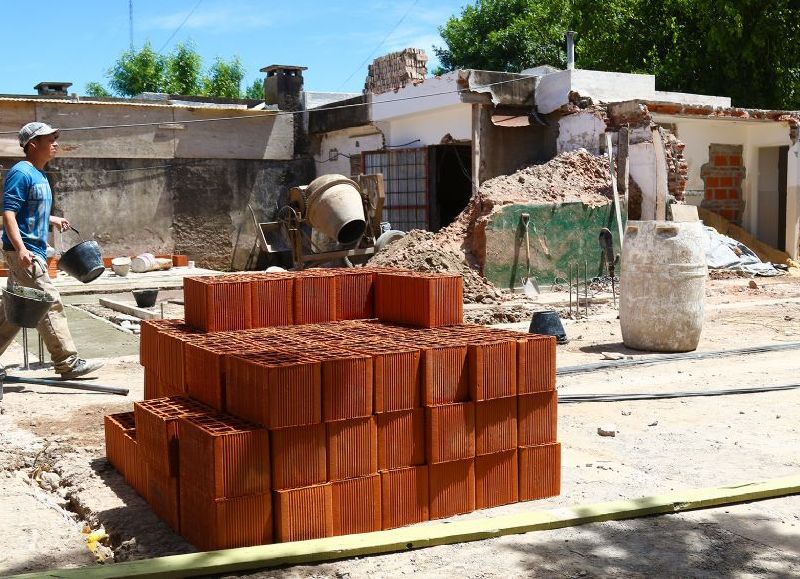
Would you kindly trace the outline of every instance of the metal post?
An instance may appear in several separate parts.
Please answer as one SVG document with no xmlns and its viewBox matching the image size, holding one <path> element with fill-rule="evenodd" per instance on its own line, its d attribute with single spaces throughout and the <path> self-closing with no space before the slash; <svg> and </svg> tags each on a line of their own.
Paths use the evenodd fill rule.
<svg viewBox="0 0 800 579">
<path fill-rule="evenodd" d="M 574 40 L 575 31 L 567 31 L 566 34 L 567 70 L 573 70 L 575 67 Z"/>
<path fill-rule="evenodd" d="M 568 266 L 568 271 L 569 303 L 569 313 L 571 319 L 572 317 L 572 266 L 571 262 Z"/>
<path fill-rule="evenodd" d="M 23 327 L 22 331 L 23 335 L 23 369 L 28 370 L 30 369 L 29 360 L 28 345 L 28 341 L 27 328 Z"/>
<path fill-rule="evenodd" d="M 37 329 L 38 345 L 38 357 L 40 366 L 43 366 L 45 364 L 44 357 L 44 345 L 43 340 L 41 335 Z"/>
<path fill-rule="evenodd" d="M 588 321 L 588 303 L 589 305 L 588 298 L 588 261 L 586 258 L 584 261 L 584 287 L 585 309 L 585 316 Z"/>
</svg>

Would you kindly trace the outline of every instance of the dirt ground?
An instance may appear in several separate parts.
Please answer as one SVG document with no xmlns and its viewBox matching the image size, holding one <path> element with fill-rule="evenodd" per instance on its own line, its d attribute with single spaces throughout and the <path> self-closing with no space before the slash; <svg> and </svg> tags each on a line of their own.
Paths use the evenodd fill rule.
<svg viewBox="0 0 800 579">
<path fill-rule="evenodd" d="M 0 575 L 93 564 L 97 555 L 87 548 L 86 532 L 104 529 L 110 537 L 96 551 L 109 562 L 189 552 L 194 549 L 167 528 L 104 459 L 102 415 L 127 410 L 142 397 L 143 372 L 135 353 L 120 357 L 105 332 L 104 343 L 92 345 L 95 350 L 115 352 L 96 381 L 131 389 L 127 397 L 37 386 L 6 385 L 0 415 Z M 753 577 L 800 576 L 800 496 L 715 509 L 511 536 L 491 540 L 255 573 L 254 577 L 350 577 L 410 575 L 460 577 L 549 576 L 580 577 L 632 576 Z M 673 490 L 730 484 L 799 474 L 800 390 L 746 395 L 601 403 L 562 404 L 559 408 L 559 439 L 563 445 L 562 496 L 482 511 L 459 518 L 475 518 L 652 495 Z M 609 370 L 558 378 L 560 394 L 658 392 L 797 383 L 798 350 Z M 757 281 L 755 289 L 743 278 L 708 280 L 706 319 L 699 352 L 800 341 L 800 280 L 784 277 Z M 570 342 L 557 350 L 559 367 L 599 361 L 609 356 L 647 356 L 623 347 L 616 312 L 609 303 L 591 306 L 589 318 L 564 320 Z M 548 292 L 535 303 L 516 305 L 531 310 L 547 303 L 565 311 L 566 292 Z M 21 362 L 22 349 L 14 344 L 2 358 L 7 367 Z M 10 366 L 10 373 L 48 375 L 48 367 L 24 372 Z M 599 437 L 599 426 L 616 430 L 616 437 Z M 75 337 L 79 345 L 93 337 L 90 329 Z M 527 330 L 527 320 L 512 326 Z M 127 341 L 132 335 L 113 330 Z"/>
</svg>

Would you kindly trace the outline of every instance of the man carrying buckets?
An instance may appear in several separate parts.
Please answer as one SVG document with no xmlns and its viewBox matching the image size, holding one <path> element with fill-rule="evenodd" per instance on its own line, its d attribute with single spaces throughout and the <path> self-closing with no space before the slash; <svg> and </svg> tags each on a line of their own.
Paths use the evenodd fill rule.
<svg viewBox="0 0 800 579">
<path fill-rule="evenodd" d="M 47 244 L 49 228 L 51 224 L 63 231 L 71 227 L 67 219 L 51 215 L 52 191 L 42 168 L 54 158 L 58 150 L 59 130 L 41 122 L 31 122 L 22 127 L 19 133 L 19 142 L 25 153 L 25 160 L 16 163 L 9 171 L 5 179 L 3 191 L 3 251 L 9 271 L 8 286 L 18 285 L 42 290 L 55 300 L 37 327 L 51 356 L 55 371 L 64 379 L 78 378 L 99 369 L 103 363 L 83 359 L 78 356 L 68 325 L 59 293 L 50 280 L 47 270 Z M 6 320 L 4 308 L 0 308 L 0 354 L 5 352 L 20 328 Z"/>
</svg>

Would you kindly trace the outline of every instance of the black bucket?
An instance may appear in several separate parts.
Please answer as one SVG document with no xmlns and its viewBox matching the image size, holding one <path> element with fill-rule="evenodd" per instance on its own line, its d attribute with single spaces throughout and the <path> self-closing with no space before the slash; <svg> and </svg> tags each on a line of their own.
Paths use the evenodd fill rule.
<svg viewBox="0 0 800 579">
<path fill-rule="evenodd" d="M 529 333 L 554 336 L 559 344 L 566 344 L 568 340 L 560 318 L 558 314 L 555 310 L 544 310 L 546 311 L 534 312 L 532 320 L 529 329 Z"/>
<path fill-rule="evenodd" d="M 154 307 L 159 291 L 158 289 L 144 289 L 142 290 L 132 290 L 133 295 L 138 307 L 145 308 Z"/>
<path fill-rule="evenodd" d="M 59 269 L 60 269 L 84 283 L 89 283 L 99 277 L 105 270 L 102 260 L 101 251 L 99 246 L 94 240 L 85 240 L 77 244 L 61 255 L 58 264 Z M 79 234 L 73 227 L 72 230 Z"/>
<path fill-rule="evenodd" d="M 3 304 L 6 320 L 15 325 L 27 328 L 35 328 L 47 313 L 55 299 L 44 291 L 38 289 L 16 285 L 3 291 Z"/>
</svg>

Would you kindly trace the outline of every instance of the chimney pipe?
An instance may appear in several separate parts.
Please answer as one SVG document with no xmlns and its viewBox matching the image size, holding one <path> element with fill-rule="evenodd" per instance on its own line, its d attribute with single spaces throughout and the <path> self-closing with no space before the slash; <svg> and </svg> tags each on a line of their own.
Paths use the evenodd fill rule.
<svg viewBox="0 0 800 579">
<path fill-rule="evenodd" d="M 574 40 L 575 31 L 566 31 L 566 41 L 567 63 L 567 70 L 573 70 L 575 67 Z"/>
</svg>

